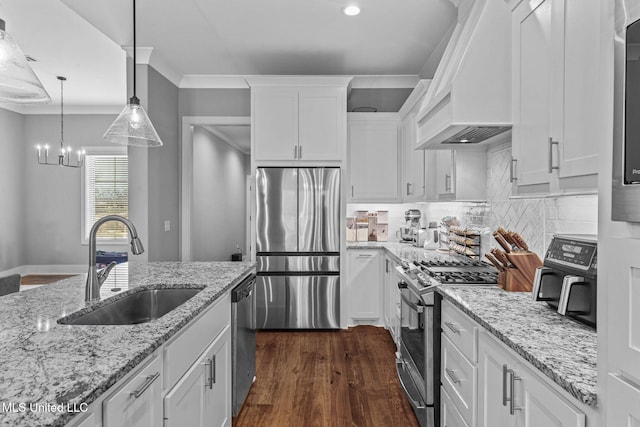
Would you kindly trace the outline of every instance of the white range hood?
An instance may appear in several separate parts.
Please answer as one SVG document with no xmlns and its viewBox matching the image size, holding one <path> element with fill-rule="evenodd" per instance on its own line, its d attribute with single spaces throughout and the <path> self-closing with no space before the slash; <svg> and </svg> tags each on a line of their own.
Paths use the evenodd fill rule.
<svg viewBox="0 0 640 427">
<path fill-rule="evenodd" d="M 416 145 L 417 149 L 434 149 L 475 147 L 503 141 L 510 137 L 512 123 L 511 116 L 511 12 L 508 4 L 501 0 L 450 0 L 458 6 L 458 20 L 451 37 L 417 117 L 418 136 Z"/>
</svg>

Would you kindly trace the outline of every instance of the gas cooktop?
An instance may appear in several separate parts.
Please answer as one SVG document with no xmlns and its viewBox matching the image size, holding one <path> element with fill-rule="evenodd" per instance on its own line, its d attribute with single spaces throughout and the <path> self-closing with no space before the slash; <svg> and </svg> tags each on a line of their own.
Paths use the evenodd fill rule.
<svg viewBox="0 0 640 427">
<path fill-rule="evenodd" d="M 497 284 L 498 272 L 494 267 L 482 262 L 472 260 L 460 259 L 454 260 L 438 260 L 422 261 L 417 265 L 422 271 L 441 284 Z"/>
</svg>

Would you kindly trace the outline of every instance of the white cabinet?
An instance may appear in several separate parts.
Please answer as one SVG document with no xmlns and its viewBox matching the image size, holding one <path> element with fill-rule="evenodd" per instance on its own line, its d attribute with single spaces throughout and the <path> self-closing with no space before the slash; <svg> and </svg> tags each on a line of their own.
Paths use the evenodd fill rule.
<svg viewBox="0 0 640 427">
<path fill-rule="evenodd" d="M 427 167 L 427 200 L 434 201 L 454 200 L 461 201 L 486 201 L 486 151 L 482 149 L 449 150 L 430 150 L 426 151 Z"/>
<path fill-rule="evenodd" d="M 349 249 L 347 253 L 347 277 L 349 317 L 350 325 L 364 324 L 379 325 L 383 324 L 382 286 L 383 282 L 382 266 L 383 256 L 383 250 L 377 249 Z"/>
<path fill-rule="evenodd" d="M 406 202 L 425 201 L 426 193 L 426 155 L 424 150 L 416 150 L 417 140 L 418 136 L 417 121 L 416 117 L 427 91 L 431 84 L 431 80 L 420 80 L 403 105 L 399 112 L 401 119 L 401 146 L 402 152 L 401 193 L 402 201 Z"/>
<path fill-rule="evenodd" d="M 402 170 L 402 198 L 404 202 L 419 201 L 424 201 L 426 193 L 425 160 L 426 155 L 424 150 L 416 150 L 415 147 L 417 138 L 416 117 L 416 112 L 410 114 L 402 120 L 402 151 L 403 155 Z"/>
<path fill-rule="evenodd" d="M 598 86 L 598 68 L 592 65 L 597 62 L 598 51 L 592 48 L 599 44 L 599 0 L 538 0 L 521 2 L 514 0 L 512 18 L 512 40 L 513 136 L 514 180 L 518 188 L 537 185 L 538 191 L 561 191 L 593 185 L 593 180 L 576 181 L 572 178 L 596 174 L 598 170 L 597 109 L 589 89 Z"/>
<path fill-rule="evenodd" d="M 154 355 L 154 358 L 149 362 L 107 398 L 103 401 L 103 421 L 105 427 L 119 427 L 123 426 L 138 427 L 154 427 L 163 424 L 162 391 L 162 358 Z"/>
<path fill-rule="evenodd" d="M 399 153 L 399 116 L 395 113 L 348 113 L 348 167 L 349 181 L 348 202 L 399 202 L 399 181 L 398 177 Z"/>
<path fill-rule="evenodd" d="M 231 377 L 230 373 L 231 361 L 231 337 L 230 326 L 227 326 L 219 336 L 211 343 L 200 357 L 164 398 L 164 407 L 165 427 L 176 426 L 231 426 Z"/>
<path fill-rule="evenodd" d="M 478 426 L 483 427 L 503 426 L 534 427 L 556 426 L 561 427 L 586 427 L 586 416 L 570 402 L 551 388 L 539 374 L 527 366 L 524 362 L 487 333 L 482 332 L 479 339 L 478 388 Z"/>
<path fill-rule="evenodd" d="M 640 405 L 637 403 L 640 402 L 640 390 L 637 386 L 626 381 L 623 377 L 610 373 L 607 377 L 607 394 L 609 397 L 606 401 L 607 426 L 630 426 L 637 427 L 640 423 Z"/>
<path fill-rule="evenodd" d="M 252 105 L 252 142 L 255 161 L 339 161 L 343 158 L 346 141 L 346 88 L 350 78 L 338 77 L 312 78 L 253 78 L 247 79 L 251 87 Z"/>
</svg>

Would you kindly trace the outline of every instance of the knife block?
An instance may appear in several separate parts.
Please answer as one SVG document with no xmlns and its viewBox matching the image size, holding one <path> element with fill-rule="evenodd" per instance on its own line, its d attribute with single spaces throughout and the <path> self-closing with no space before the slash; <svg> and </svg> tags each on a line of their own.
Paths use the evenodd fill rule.
<svg viewBox="0 0 640 427">
<path fill-rule="evenodd" d="M 512 267 L 504 271 L 500 271 L 498 274 L 498 287 L 506 291 L 515 292 L 531 292 L 532 288 L 532 281 L 528 281 L 517 268 Z"/>
</svg>

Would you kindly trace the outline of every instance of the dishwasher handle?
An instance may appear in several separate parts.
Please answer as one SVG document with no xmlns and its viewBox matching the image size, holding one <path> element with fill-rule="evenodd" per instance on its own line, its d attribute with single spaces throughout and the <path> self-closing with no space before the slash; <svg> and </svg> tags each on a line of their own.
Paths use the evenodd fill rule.
<svg viewBox="0 0 640 427">
<path fill-rule="evenodd" d="M 255 287 L 256 281 L 256 275 L 251 275 L 232 290 L 232 303 L 236 303 L 241 301 L 246 298 L 250 297 L 253 293 Z"/>
</svg>

